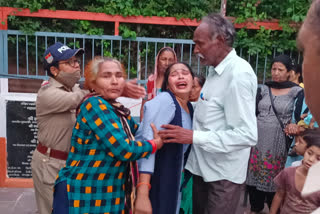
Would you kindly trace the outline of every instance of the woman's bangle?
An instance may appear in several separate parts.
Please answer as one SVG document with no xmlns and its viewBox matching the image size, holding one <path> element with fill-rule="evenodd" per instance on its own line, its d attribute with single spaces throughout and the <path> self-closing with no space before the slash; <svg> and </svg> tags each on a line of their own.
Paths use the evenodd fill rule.
<svg viewBox="0 0 320 214">
<path fill-rule="evenodd" d="M 152 153 L 150 154 L 154 154 L 156 152 L 157 148 L 157 146 L 155 142 L 153 141 L 155 140 L 148 140 L 148 141 L 152 146 Z"/>
<path fill-rule="evenodd" d="M 137 184 L 136 188 L 137 188 L 142 185 L 147 185 L 150 191 L 151 187 L 151 184 L 146 182 L 141 182 Z"/>
</svg>

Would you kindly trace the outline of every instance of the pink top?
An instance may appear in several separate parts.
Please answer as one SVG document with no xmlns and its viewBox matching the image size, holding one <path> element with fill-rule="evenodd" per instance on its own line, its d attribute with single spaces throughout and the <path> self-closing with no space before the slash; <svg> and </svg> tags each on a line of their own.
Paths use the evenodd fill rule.
<svg viewBox="0 0 320 214">
<path fill-rule="evenodd" d="M 284 190 L 286 193 L 284 200 L 284 201 L 280 210 L 280 214 L 309 214 L 313 211 L 320 206 L 320 192 L 317 192 L 306 198 L 302 198 L 301 193 L 301 192 L 297 190 L 295 183 L 295 176 L 296 170 L 299 166 L 297 167 L 292 167 L 286 168 L 279 173 L 275 178 L 274 181 L 278 189 Z"/>
</svg>

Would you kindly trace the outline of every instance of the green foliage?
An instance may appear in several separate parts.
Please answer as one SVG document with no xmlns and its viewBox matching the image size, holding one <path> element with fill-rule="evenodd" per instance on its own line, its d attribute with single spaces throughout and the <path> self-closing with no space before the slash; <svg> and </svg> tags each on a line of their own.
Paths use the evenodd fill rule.
<svg viewBox="0 0 320 214">
<path fill-rule="evenodd" d="M 135 39 L 136 37 L 137 36 L 135 31 L 131 30 L 125 25 L 120 25 L 119 28 L 119 32 L 121 33 L 122 37 L 126 39 L 128 38 Z"/>
<path fill-rule="evenodd" d="M 241 0 L 243 1 L 235 0 L 228 0 L 228 6 L 227 11 L 229 16 L 239 17 L 239 19 L 248 18 L 253 18 L 257 20 L 270 19 L 278 19 L 298 22 L 303 21 L 310 4 L 312 0 L 283 0 L 279 1 L 271 0 Z"/>
<path fill-rule="evenodd" d="M 112 55 L 110 51 L 107 50 L 110 48 L 110 42 L 108 41 L 104 41 L 102 42 L 103 50 L 103 56 L 108 57 L 112 57 Z"/>
<path fill-rule="evenodd" d="M 86 20 L 77 21 L 79 22 L 79 28 L 78 33 L 90 35 L 103 35 L 104 31 L 104 29 L 100 27 L 97 27 L 93 26 L 93 24 L 89 21 Z"/>
<path fill-rule="evenodd" d="M 5 6 L 21 8 L 28 8 L 33 12 L 40 9 L 63 10 L 84 11 L 104 13 L 113 15 L 134 16 L 142 15 L 143 16 L 168 16 L 180 18 L 194 18 L 199 19 L 211 11 L 219 11 L 220 0 L 204 0 L 200 1 L 196 0 L 141 0 L 137 1 L 133 0 L 70 0 L 66 1 L 50 0 L 18 0 L 12 1 L 0 0 L 0 5 Z M 43 31 L 46 30 L 60 32 L 74 32 L 90 34 L 110 34 L 114 33 L 106 28 L 105 29 L 106 23 L 97 22 L 60 20 L 60 27 L 57 23 L 52 23 L 52 20 L 25 18 L 18 17 L 10 19 L 10 29 L 18 29 L 29 32 L 39 30 Z M 149 36 L 147 35 L 134 35 L 134 33 L 129 31 L 135 31 L 125 27 L 119 30 L 125 38 L 134 38 L 137 36 Z M 31 22 L 37 22 L 37 24 L 28 28 L 24 25 L 30 25 Z M 50 29 L 43 29 L 42 26 L 50 26 Z M 29 22 L 29 23 L 23 24 L 25 22 Z"/>
<path fill-rule="evenodd" d="M 253 19 L 254 21 L 265 20 L 278 19 L 280 24 L 283 29 L 282 31 L 273 31 L 262 29 L 256 31 L 241 29 L 238 33 L 238 39 L 236 45 L 238 47 L 243 47 L 248 48 L 248 53 L 259 53 L 263 55 L 271 55 L 273 47 L 276 47 L 278 52 L 282 52 L 285 50 L 292 50 L 296 49 L 296 45 L 295 41 L 298 28 L 291 23 L 296 22 L 302 22 L 304 19 L 310 4 L 311 0 L 283 0 L 279 1 L 271 0 L 228 0 L 228 5 L 227 10 L 228 16 L 233 16 L 237 18 L 235 23 L 240 23 L 244 22 L 248 19 Z"/>
</svg>

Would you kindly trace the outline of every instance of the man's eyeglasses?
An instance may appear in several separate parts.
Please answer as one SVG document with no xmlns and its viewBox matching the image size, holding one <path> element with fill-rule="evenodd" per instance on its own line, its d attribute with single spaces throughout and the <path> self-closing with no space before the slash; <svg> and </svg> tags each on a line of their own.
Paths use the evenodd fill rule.
<svg viewBox="0 0 320 214">
<path fill-rule="evenodd" d="M 79 59 L 71 59 L 73 60 L 69 60 L 64 62 L 59 62 L 59 64 L 68 64 L 73 67 L 76 65 L 77 62 L 80 66 L 81 64 L 81 60 Z"/>
</svg>

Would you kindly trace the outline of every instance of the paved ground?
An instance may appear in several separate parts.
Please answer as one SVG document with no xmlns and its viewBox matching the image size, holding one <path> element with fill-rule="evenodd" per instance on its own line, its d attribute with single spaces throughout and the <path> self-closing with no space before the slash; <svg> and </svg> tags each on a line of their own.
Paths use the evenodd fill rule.
<svg viewBox="0 0 320 214">
<path fill-rule="evenodd" d="M 34 196 L 34 190 L 31 188 L 24 188 L 26 189 L 18 188 L 0 188 L 0 213 L 3 214 L 38 214 L 36 207 L 36 204 Z"/>
<path fill-rule="evenodd" d="M 3 214 L 39 214 L 36 208 L 36 204 L 34 196 L 34 190 L 31 188 L 0 188 L 0 213 Z M 250 214 L 248 206 L 249 208 L 248 201 L 247 206 L 243 206 L 243 197 L 240 202 L 239 209 L 237 213 L 235 214 Z M 268 209 L 266 207 L 264 211 L 260 214 L 266 214 L 268 213 Z M 244 196 L 244 193 L 241 195 Z"/>
</svg>

